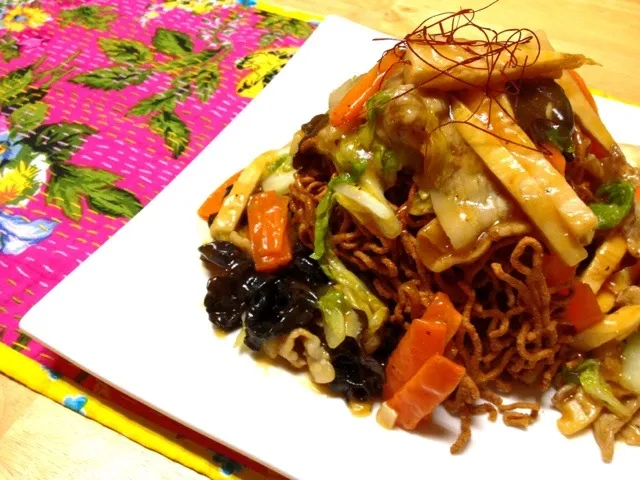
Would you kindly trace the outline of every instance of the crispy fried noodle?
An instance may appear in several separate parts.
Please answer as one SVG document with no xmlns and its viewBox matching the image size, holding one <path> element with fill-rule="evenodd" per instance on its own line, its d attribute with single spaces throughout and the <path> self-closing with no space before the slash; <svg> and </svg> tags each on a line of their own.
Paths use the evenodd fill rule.
<svg viewBox="0 0 640 480">
<path fill-rule="evenodd" d="M 640 171 L 626 159 L 600 119 L 593 99 L 575 69 L 594 62 L 582 55 L 556 52 L 543 33 L 521 28 L 498 32 L 475 23 L 476 11 L 468 9 L 431 17 L 386 52 L 370 71 L 349 80 L 330 95 L 328 113 L 315 116 L 298 131 L 288 145 L 260 156 L 206 199 L 198 213 L 209 222 L 212 240 L 199 250 L 212 273 L 204 302 L 212 324 L 226 331 L 240 330 L 238 344 L 299 369 L 308 369 L 313 380 L 350 402 L 383 402 L 376 417 L 382 426 L 414 429 L 440 407 L 460 419 L 460 433 L 450 452 L 461 453 L 471 438 L 471 419 L 478 414 L 524 430 L 538 419 L 543 393 L 556 388 L 553 405 L 562 414 L 557 427 L 567 436 L 592 428 L 605 461 L 612 461 L 615 440 L 640 445 L 640 286 L 640 231 L 636 190 Z M 522 388 L 539 393 L 535 401 L 521 399 Z"/>
</svg>

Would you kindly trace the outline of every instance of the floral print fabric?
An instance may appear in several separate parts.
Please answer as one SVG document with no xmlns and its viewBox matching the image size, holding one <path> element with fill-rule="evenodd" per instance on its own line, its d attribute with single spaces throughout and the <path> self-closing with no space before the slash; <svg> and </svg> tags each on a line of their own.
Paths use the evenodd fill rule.
<svg viewBox="0 0 640 480">
<path fill-rule="evenodd" d="M 235 116 L 279 72 L 314 28 L 314 24 L 258 10 L 253 0 L 132 0 L 126 2 L 61 0 L 0 0 L 0 342 L 50 368 L 73 371 L 74 379 L 82 385 L 91 379 L 18 331 L 18 322 L 28 309 L 150 202 Z M 85 411 L 76 399 L 63 402 L 79 411 Z"/>
</svg>

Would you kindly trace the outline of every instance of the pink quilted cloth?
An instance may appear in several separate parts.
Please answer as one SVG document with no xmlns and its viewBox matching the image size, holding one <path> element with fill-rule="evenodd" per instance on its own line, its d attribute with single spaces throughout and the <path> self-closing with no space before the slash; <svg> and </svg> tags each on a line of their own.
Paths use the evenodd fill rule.
<svg viewBox="0 0 640 480">
<path fill-rule="evenodd" d="M 148 4 L 148 0 L 75 2 L 63 1 L 22 2 L 0 8 L 0 226 L 0 340 L 48 366 L 56 357 L 17 331 L 18 321 L 32 306 L 149 202 L 213 139 L 278 71 L 313 29 L 308 23 L 262 12 L 234 2 L 210 0 L 165 1 Z"/>
<path fill-rule="evenodd" d="M 130 0 L 124 1 L 0 0 L 0 340 L 50 369 L 53 376 L 61 373 L 87 388 L 175 433 L 211 449 L 211 458 L 226 476 L 243 470 L 241 463 L 274 477 L 270 472 L 103 385 L 18 331 L 18 322 L 33 305 L 116 232 L 160 192 L 197 155 L 282 68 L 313 30 L 312 24 L 254 9 L 254 0 Z"/>
</svg>

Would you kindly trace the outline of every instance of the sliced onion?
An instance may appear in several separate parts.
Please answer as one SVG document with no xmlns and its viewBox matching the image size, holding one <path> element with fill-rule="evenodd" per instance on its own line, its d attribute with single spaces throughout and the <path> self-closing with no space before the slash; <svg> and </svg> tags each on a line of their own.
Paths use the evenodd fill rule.
<svg viewBox="0 0 640 480">
<path fill-rule="evenodd" d="M 395 212 L 387 202 L 383 203 L 373 195 L 358 187 L 348 184 L 342 184 L 335 187 L 336 196 L 336 200 L 355 217 L 358 221 L 371 230 L 382 235 L 387 238 L 394 238 L 401 234 L 402 229 L 402 225 L 396 216 Z"/>
<path fill-rule="evenodd" d="M 578 334 L 574 338 L 572 345 L 574 349 L 586 352 L 594 349 L 612 340 L 623 341 L 640 327 L 640 305 L 629 305 L 621 308 L 612 313 L 608 314 L 603 320 Z"/>
<path fill-rule="evenodd" d="M 623 386 L 639 394 L 640 394 L 640 332 L 636 332 L 628 338 L 622 355 L 623 362 L 622 363 L 621 382 Z"/>
<path fill-rule="evenodd" d="M 296 171 L 290 171 L 285 173 L 275 174 L 271 175 L 264 179 L 262 183 L 262 187 L 263 191 L 274 191 L 280 195 L 288 194 L 290 186 L 294 183 L 295 179 L 294 175 Z"/>
</svg>

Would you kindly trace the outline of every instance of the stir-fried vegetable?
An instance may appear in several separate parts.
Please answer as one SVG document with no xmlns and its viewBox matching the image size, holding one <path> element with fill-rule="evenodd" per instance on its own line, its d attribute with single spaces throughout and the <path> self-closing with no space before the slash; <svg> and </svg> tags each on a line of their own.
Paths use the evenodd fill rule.
<svg viewBox="0 0 640 480">
<path fill-rule="evenodd" d="M 280 173 L 276 173 L 269 176 L 264 179 L 262 183 L 262 187 L 263 191 L 273 191 L 280 195 L 284 195 L 288 193 L 290 187 L 295 181 L 295 171 L 290 171 L 288 172 Z"/>
<path fill-rule="evenodd" d="M 559 152 L 560 156 L 556 161 L 564 160 L 562 153 L 569 155 L 573 154 L 574 148 L 572 137 L 574 126 L 573 110 L 562 88 L 550 79 L 537 79 L 520 83 L 516 100 L 514 99 L 515 118 L 518 124 L 538 146 L 542 146 L 546 144 L 556 147 L 552 150 Z M 551 146 L 547 146 L 545 150 L 551 150 Z M 507 105 L 507 102 L 500 102 Z"/>
<path fill-rule="evenodd" d="M 498 191 L 494 181 L 489 178 L 489 172 L 474 150 L 466 143 L 454 125 L 450 124 L 436 129 L 429 135 L 425 158 L 425 174 L 422 183 L 429 187 L 433 208 L 443 229 L 449 238 L 454 249 L 459 250 L 470 246 L 492 225 L 509 214 L 510 204 Z"/>
<path fill-rule="evenodd" d="M 627 305 L 608 315 L 600 322 L 583 331 L 576 336 L 573 341 L 572 346 L 575 350 L 586 352 L 594 349 L 614 339 L 621 341 L 625 339 L 640 327 L 640 305 Z"/>
<path fill-rule="evenodd" d="M 562 73 L 568 73 L 572 78 L 578 86 L 580 90 L 591 107 L 597 112 L 597 106 L 593 97 L 582 77 L 574 70 L 568 70 Z"/>
<path fill-rule="evenodd" d="M 474 46 L 472 50 L 452 42 L 435 46 L 429 43 L 416 42 L 411 44 L 406 57 L 410 65 L 405 70 L 405 82 L 429 89 L 448 91 L 466 89 L 472 86 L 484 88 L 495 85 L 504 85 L 505 81 L 545 77 L 557 77 L 562 70 L 577 68 L 586 64 L 593 64 L 594 62 L 582 55 L 558 53 L 553 51 L 542 51 L 534 62 L 531 49 L 521 46 L 504 50 L 497 46 L 489 44 L 485 47 Z M 488 69 L 486 57 L 480 55 L 484 47 L 500 53 L 488 53 L 492 58 L 492 68 Z M 470 61 L 472 57 L 470 51 L 479 56 L 476 60 Z M 447 72 L 446 76 L 441 72 Z"/>
<path fill-rule="evenodd" d="M 362 351 L 357 341 L 352 338 L 346 338 L 338 347 L 330 352 L 331 360 L 335 370 L 335 378 L 328 386 L 334 392 L 342 396 L 349 401 L 369 401 L 380 395 L 384 381 L 384 368 L 374 359 Z"/>
<path fill-rule="evenodd" d="M 287 154 L 282 154 L 267 166 L 265 171 L 267 176 L 272 175 L 278 173 L 283 173 L 288 172 L 293 170 L 293 166 L 292 162 L 293 160 L 291 155 Z"/>
<path fill-rule="evenodd" d="M 612 149 L 615 144 L 614 140 L 603 123 L 598 114 L 597 108 L 593 97 L 586 86 L 581 76 L 574 69 L 563 69 L 561 76 L 555 80 L 563 89 L 571 105 L 573 113 L 579 120 L 583 128 L 587 130 L 592 140 L 595 140 L 602 152 L 594 153 L 599 159 L 607 155 Z M 547 51 L 553 51 L 553 48 L 545 34 L 541 32 L 536 32 L 541 48 Z"/>
<path fill-rule="evenodd" d="M 386 380 L 383 390 L 383 397 L 387 399 L 391 398 L 422 366 L 430 357 L 436 354 L 442 355 L 444 351 L 447 329 L 446 325 L 434 322 L 426 318 L 413 320 L 398 345 L 389 358 L 386 367 Z"/>
<path fill-rule="evenodd" d="M 288 198 L 280 197 L 275 193 L 271 191 L 252 195 L 247 208 L 247 215 L 252 254 L 255 264 L 255 269 L 260 272 L 271 272 L 289 263 L 293 256 L 292 244 L 288 225 L 289 221 L 288 210 Z"/>
<path fill-rule="evenodd" d="M 325 335 L 325 339 L 329 348 L 336 348 L 346 337 L 345 314 L 346 308 L 344 295 L 339 290 L 330 288 L 324 295 L 320 297 L 317 303 L 318 308 L 322 311 L 323 324 Z"/>
<path fill-rule="evenodd" d="M 365 333 L 365 348 L 369 351 L 373 351 L 377 345 L 377 340 L 375 335 L 379 328 L 385 323 L 388 318 L 389 313 L 388 309 L 368 288 L 363 281 L 348 269 L 331 249 L 327 249 L 319 262 L 323 270 L 328 277 L 340 285 L 348 305 L 352 308 L 363 312 L 366 316 L 368 321 Z"/>
<path fill-rule="evenodd" d="M 640 262 L 636 262 L 634 265 L 621 269 L 611 276 L 607 282 L 606 287 L 615 294 L 618 294 L 633 284 L 637 282 L 640 277 Z"/>
<path fill-rule="evenodd" d="M 348 304 L 345 296 L 339 286 L 332 286 L 318 299 L 317 306 L 322 312 L 325 337 L 328 346 L 333 349 L 342 343 L 347 336 L 356 337 L 360 330 L 360 322 L 356 313 Z"/>
<path fill-rule="evenodd" d="M 628 418 L 630 415 L 629 409 L 616 398 L 609 384 L 605 381 L 600 372 L 600 365 L 598 361 L 593 359 L 583 361 L 579 366 L 574 369 L 567 369 L 564 373 L 565 380 L 569 383 L 580 384 L 586 393 L 595 399 L 604 403 L 607 408 L 621 418 Z"/>
<path fill-rule="evenodd" d="M 292 164 L 293 160 L 291 155 L 285 154 L 280 156 L 268 165 L 265 172 L 266 176 L 262 182 L 262 191 L 274 191 L 280 195 L 286 194 L 289 190 L 290 185 L 294 184 L 295 178 L 295 172 Z"/>
<path fill-rule="evenodd" d="M 412 377 L 429 358 L 436 354 L 442 354 L 446 345 L 457 331 L 462 321 L 462 317 L 452 304 L 446 294 L 439 292 L 430 303 L 421 319 L 414 319 L 403 337 L 389 358 L 386 369 L 386 381 L 383 391 L 384 398 L 389 399 Z"/>
<path fill-rule="evenodd" d="M 557 425 L 560 432 L 566 436 L 571 436 L 583 430 L 592 424 L 598 417 L 602 410 L 602 405 L 587 394 L 582 387 L 568 386 L 562 388 L 571 388 L 575 390 L 572 394 L 558 403 L 554 403 L 563 416 L 557 421 Z"/>
<path fill-rule="evenodd" d="M 378 91 L 383 80 L 392 67 L 400 64 L 400 59 L 394 49 L 386 53 L 378 63 L 368 72 L 360 77 L 334 108 L 330 110 L 329 115 L 331 124 L 347 131 L 356 124 L 362 112 L 367 101 Z"/>
<path fill-rule="evenodd" d="M 550 287 L 556 287 L 566 285 L 568 286 L 573 281 L 576 271 L 576 266 L 570 266 L 563 262 L 561 258 L 554 254 L 546 254 L 543 256 L 542 267 L 543 274 L 547 284 Z"/>
<path fill-rule="evenodd" d="M 542 153 L 536 150 L 536 146 L 522 129 L 513 120 L 505 111 L 502 105 L 507 105 L 508 101 L 504 95 L 500 96 L 493 102 L 474 92 L 470 92 L 461 97 L 469 108 L 475 112 L 474 116 L 475 120 L 489 119 L 484 121 L 484 128 L 490 128 L 499 137 L 499 141 L 510 153 L 538 185 L 554 206 L 569 230 L 582 245 L 591 242 L 597 223 L 597 218 L 589 208 L 578 196 L 561 173 L 551 165 Z M 565 126 L 561 131 L 565 131 L 569 128 Z"/>
<path fill-rule="evenodd" d="M 451 302 L 448 295 L 442 292 L 438 292 L 433 299 L 427 308 L 423 317 L 426 320 L 442 324 L 446 326 L 446 332 L 445 345 L 451 340 L 458 330 L 462 322 L 462 316 L 455 308 Z"/>
<path fill-rule="evenodd" d="M 422 216 L 428 214 L 433 213 L 433 206 L 432 201 L 430 195 L 428 191 L 422 189 L 418 189 L 410 204 L 409 213 L 415 216 Z"/>
<path fill-rule="evenodd" d="M 640 446 L 640 413 L 637 412 L 632 420 L 620 431 L 619 435 L 619 439 L 623 441 L 627 444 L 633 446 Z"/>
<path fill-rule="evenodd" d="M 545 157 L 549 162 L 561 175 L 565 176 L 566 164 L 566 160 L 561 151 L 556 145 L 550 143 L 546 143 L 541 145 L 545 153 Z"/>
<path fill-rule="evenodd" d="M 203 203 L 198 210 L 198 215 L 204 220 L 208 220 L 211 215 L 217 214 L 222 206 L 224 199 L 230 192 L 235 182 L 243 171 L 241 170 L 230 177 L 211 194 Z"/>
<path fill-rule="evenodd" d="M 329 230 L 329 221 L 333 206 L 336 200 L 353 215 L 360 223 L 374 232 L 388 238 L 394 238 L 401 233 L 402 226 L 395 214 L 395 210 L 384 196 L 384 188 L 375 172 L 375 162 L 370 162 L 376 156 L 362 147 L 362 143 L 357 135 L 347 140 L 343 140 L 335 156 L 336 165 L 339 170 L 345 172 L 331 179 L 327 186 L 327 190 L 316 209 L 316 219 L 313 258 L 318 259 L 323 255 L 326 240 Z M 385 154 L 380 152 L 380 158 L 384 159 Z M 381 147 L 376 146 L 379 152 Z M 356 186 L 357 181 L 360 185 Z"/>
<path fill-rule="evenodd" d="M 375 136 L 375 131 L 377 119 L 383 108 L 393 97 L 392 93 L 389 91 L 379 91 L 370 97 L 366 104 L 366 113 L 367 125 L 360 134 L 363 139 L 366 146 L 371 147 Z"/>
<path fill-rule="evenodd" d="M 363 225 L 374 232 L 379 234 L 387 238 L 396 238 L 402 231 L 402 225 L 396 216 L 395 211 L 389 206 L 388 202 L 382 202 L 375 196 L 369 193 L 362 188 L 345 183 L 335 186 L 335 197 L 339 204 L 347 210 Z"/>
<path fill-rule="evenodd" d="M 616 143 L 600 118 L 597 111 L 594 107 L 593 97 L 584 93 L 585 88 L 581 86 L 577 79 L 580 79 L 575 72 L 569 73 L 565 71 L 560 78 L 555 81 L 563 88 L 571 104 L 574 113 L 580 121 L 581 125 L 598 144 L 604 150 L 604 154 L 597 155 L 599 158 L 609 153 Z"/>
<path fill-rule="evenodd" d="M 612 310 L 615 305 L 616 301 L 616 295 L 609 290 L 604 288 L 599 291 L 597 297 L 597 301 L 601 311 L 606 314 Z"/>
<path fill-rule="evenodd" d="M 536 178 L 527 172 L 507 148 L 503 146 L 500 140 L 483 130 L 484 126 L 483 121 L 479 119 L 463 104 L 459 101 L 454 101 L 453 108 L 454 119 L 460 122 L 456 126 L 464 138 L 478 154 L 488 167 L 513 196 L 520 206 L 542 233 L 553 250 L 569 265 L 575 265 L 586 257 L 587 253 L 567 227 L 549 196 L 541 187 Z M 549 164 L 549 170 L 557 173 Z"/>
<path fill-rule="evenodd" d="M 616 437 L 623 429 L 626 423 L 628 423 L 628 418 L 621 419 L 620 417 L 612 413 L 602 413 L 596 420 L 593 425 L 593 431 L 594 437 L 601 451 L 601 457 L 603 461 L 608 463 L 612 462 Z M 625 406 L 632 415 L 640 406 L 640 398 L 631 398 L 624 401 Z"/>
<path fill-rule="evenodd" d="M 602 321 L 604 317 L 597 300 L 596 296 L 591 288 L 586 284 L 578 281 L 573 288 L 574 292 L 572 297 L 566 307 L 565 312 L 565 318 L 573 325 L 577 332 L 581 332 L 594 325 Z"/>
<path fill-rule="evenodd" d="M 453 392 L 465 374 L 465 368 L 440 355 L 436 354 L 428 359 L 417 372 L 391 399 L 386 402 L 387 407 L 395 412 L 395 422 L 401 427 L 408 430 L 412 430 Z"/>
<path fill-rule="evenodd" d="M 438 219 L 435 218 L 419 230 L 417 237 L 417 254 L 422 263 L 430 270 L 434 272 L 441 272 L 453 266 L 458 264 L 471 262 L 478 258 L 490 248 L 492 242 L 488 236 L 483 236 L 478 240 L 473 248 L 456 251 L 451 244 L 449 239 L 442 227 Z"/>
<path fill-rule="evenodd" d="M 217 215 L 210 228 L 211 235 L 215 239 L 227 240 L 230 233 L 235 230 L 243 214 L 251 195 L 257 187 L 267 165 L 280 156 L 281 151 L 276 150 L 266 152 L 259 156 L 243 170 L 225 199 Z"/>
<path fill-rule="evenodd" d="M 331 179 L 327 185 L 326 192 L 316 208 L 316 219 L 314 233 L 314 252 L 311 257 L 316 260 L 320 260 L 325 253 L 326 247 L 327 237 L 329 233 L 329 223 L 332 210 L 335 203 L 335 187 L 344 184 L 349 184 L 353 183 L 353 176 L 349 174 L 341 174 Z"/>
<path fill-rule="evenodd" d="M 598 218 L 598 229 L 610 229 L 615 227 L 630 213 L 634 198 L 634 187 L 631 183 L 624 181 L 601 186 L 595 194 L 604 201 L 602 202 L 593 203 L 589 205 Z"/>
<path fill-rule="evenodd" d="M 636 332 L 627 339 L 622 356 L 622 362 L 621 383 L 630 390 L 640 394 L 640 332 Z"/>
<path fill-rule="evenodd" d="M 583 273 L 580 280 L 590 286 L 594 293 L 598 293 L 605 281 L 618 267 L 626 252 L 626 240 L 620 235 L 615 235 L 606 239 L 597 250 L 595 255 L 587 268 Z"/>
</svg>

